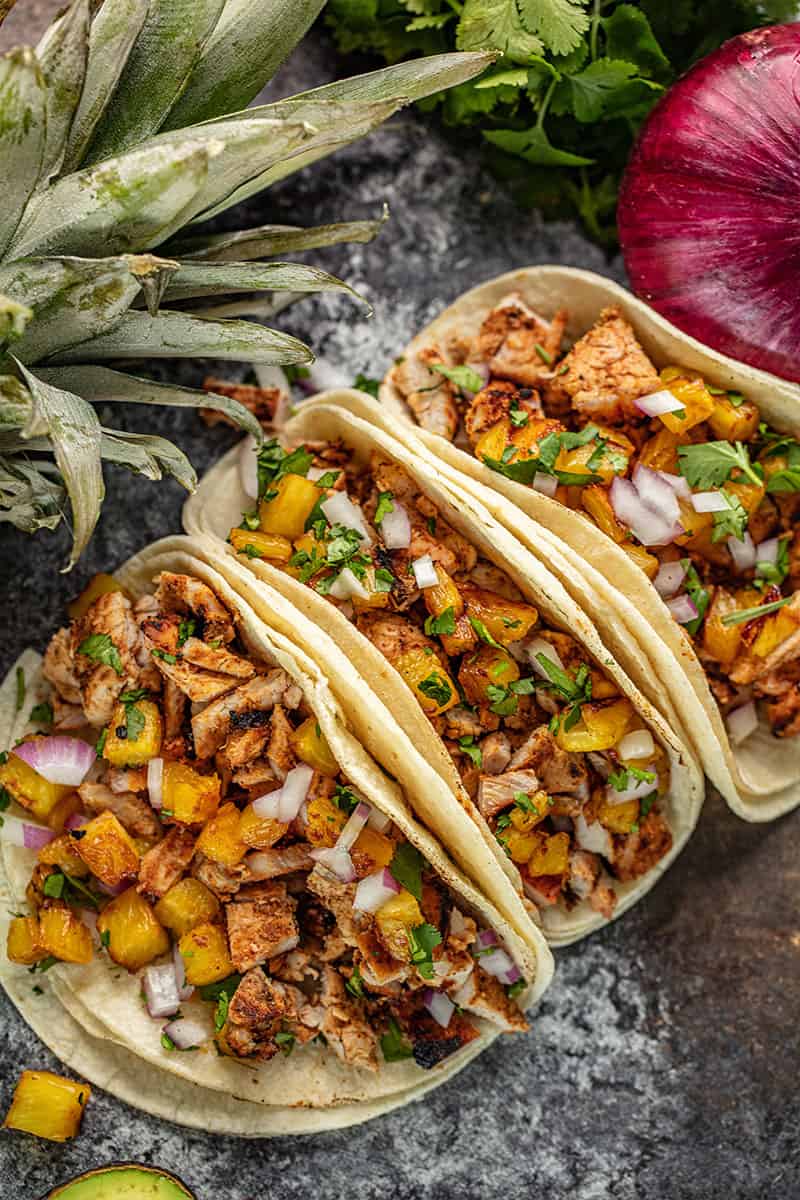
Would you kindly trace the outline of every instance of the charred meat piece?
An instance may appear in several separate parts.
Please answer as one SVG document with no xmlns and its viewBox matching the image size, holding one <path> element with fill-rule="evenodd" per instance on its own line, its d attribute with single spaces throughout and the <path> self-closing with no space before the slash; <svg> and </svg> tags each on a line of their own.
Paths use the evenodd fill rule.
<svg viewBox="0 0 800 1200">
<path fill-rule="evenodd" d="M 365 930 L 357 939 L 360 956 L 359 967 L 362 978 L 367 986 L 373 988 L 383 988 L 390 984 L 403 981 L 408 978 L 410 969 L 408 964 L 395 958 L 387 949 L 374 930 Z"/>
<path fill-rule="evenodd" d="M 259 710 L 235 714 L 231 718 L 231 731 L 219 753 L 224 768 L 232 772 L 259 758 L 265 750 L 270 734 L 270 713 Z"/>
<path fill-rule="evenodd" d="M 156 597 L 159 608 L 165 613 L 175 612 L 186 616 L 192 615 L 202 620 L 204 640 L 211 641 L 219 639 L 226 645 L 235 638 L 235 630 L 231 614 L 208 585 L 191 576 L 166 572 L 162 572 L 159 578 Z"/>
<path fill-rule="evenodd" d="M 147 839 L 154 839 L 162 836 L 162 826 L 155 812 L 147 800 L 134 792 L 116 792 L 106 785 L 99 783 L 86 782 L 80 785 L 78 792 L 85 810 L 97 814 L 107 811 L 112 812 L 131 835 Z"/>
<path fill-rule="evenodd" d="M 553 362 L 559 356 L 566 320 L 566 312 L 560 309 L 549 322 L 540 317 L 515 293 L 507 297 L 486 316 L 476 340 L 474 355 L 489 365 L 490 373 L 526 386 L 532 386 L 550 374 Z"/>
<path fill-rule="evenodd" d="M 251 662 L 221 646 L 213 646 L 195 637 L 189 637 L 181 647 L 181 654 L 183 659 L 206 670 L 240 679 L 250 679 L 255 673 L 255 668 Z"/>
<path fill-rule="evenodd" d="M 296 765 L 297 759 L 292 744 L 293 728 L 280 704 L 276 704 L 272 712 L 271 725 L 267 755 L 268 760 L 277 778 L 283 780 L 291 769 Z"/>
<path fill-rule="evenodd" d="M 529 417 L 542 417 L 541 401 L 538 392 L 529 387 L 521 388 L 508 381 L 496 379 L 491 381 L 475 395 L 465 414 L 464 421 L 466 432 L 473 446 L 482 433 L 506 418 L 513 407 L 516 412 Z"/>
<path fill-rule="evenodd" d="M 477 801 L 479 810 L 486 819 L 490 820 L 503 810 L 513 805 L 515 796 L 521 792 L 530 796 L 541 788 L 537 774 L 532 770 L 512 770 L 496 775 L 481 775 Z"/>
<path fill-rule="evenodd" d="M 191 869 L 191 874 L 203 883 L 223 902 L 229 900 L 239 889 L 243 884 L 251 881 L 251 873 L 245 862 L 241 862 L 231 867 L 227 867 L 199 853 L 195 856 Z"/>
<path fill-rule="evenodd" d="M 161 683 L 148 660 L 143 668 L 139 660 L 143 647 L 139 628 L 133 616 L 130 602 L 121 591 L 102 594 L 90 607 L 82 618 L 74 622 L 70 629 L 69 650 L 73 663 L 73 669 L 80 691 L 80 700 L 89 723 L 97 726 L 109 723 L 120 695 L 123 691 L 144 687 L 157 691 Z M 116 661 L 111 665 L 98 659 L 101 649 L 109 654 L 116 651 Z"/>
<path fill-rule="evenodd" d="M 529 1026 L 516 1004 L 508 998 L 501 983 L 477 965 L 458 994 L 459 1007 L 486 1019 L 506 1032 L 525 1031 Z"/>
<path fill-rule="evenodd" d="M 291 1008 L 288 995 L 284 986 L 269 979 L 260 968 L 253 968 L 244 975 L 229 1003 L 225 1022 L 216 1039 L 223 1052 L 242 1058 L 253 1058 L 266 1062 L 278 1052 L 278 1046 L 274 1040 L 276 1034 L 281 1031 L 283 1022 Z"/>
<path fill-rule="evenodd" d="M 342 976 L 331 966 L 325 965 L 321 1002 L 325 1013 L 321 1029 L 329 1045 L 343 1061 L 353 1066 L 376 1071 L 378 1066 L 377 1035 L 365 1019 L 361 1007 L 347 996 Z"/>
<path fill-rule="evenodd" d="M 289 678 L 283 670 L 275 669 L 267 675 L 259 675 L 209 705 L 191 719 L 196 754 L 200 758 L 210 758 L 226 740 L 232 726 L 232 719 L 246 712 L 256 711 L 261 712 L 270 710 L 281 700 L 289 685 Z"/>
<path fill-rule="evenodd" d="M 343 883 L 322 865 L 317 865 L 307 877 L 306 885 L 309 891 L 317 896 L 334 917 L 340 933 L 349 946 L 357 946 L 359 933 L 369 924 L 369 918 L 353 909 L 356 885 Z"/>
<path fill-rule="evenodd" d="M 800 733 L 800 659 L 795 659 L 758 680 L 754 687 L 754 697 L 765 700 L 765 709 L 773 734 L 779 737 L 789 737 Z"/>
<path fill-rule="evenodd" d="M 176 883 L 180 880 L 190 865 L 194 853 L 195 837 L 187 830 L 174 826 L 165 838 L 145 853 L 141 859 L 137 887 L 138 891 L 153 899 L 159 899 Z"/>
<path fill-rule="evenodd" d="M 56 690 L 59 696 L 70 705 L 81 705 L 82 697 L 75 666 L 71 642 L 71 629 L 65 626 L 53 636 L 45 652 L 43 663 L 43 674 Z"/>
<path fill-rule="evenodd" d="M 511 757 L 510 770 L 531 769 L 538 777 L 542 788 L 552 794 L 566 793 L 574 795 L 584 801 L 588 798 L 589 790 L 587 769 L 581 757 L 561 749 L 547 726 L 543 725 L 535 729 Z"/>
<path fill-rule="evenodd" d="M 408 355 L 393 367 L 390 378 L 402 395 L 421 427 L 450 441 L 454 439 L 458 426 L 459 413 L 455 387 L 452 382 L 439 373 L 431 369 L 430 363 L 446 363 L 439 347 L 432 346 Z"/>
<path fill-rule="evenodd" d="M 233 903 L 225 906 L 225 915 L 231 958 L 236 970 L 243 973 L 255 966 L 295 948 L 299 940 L 299 932 L 295 917 L 295 904 L 287 895 L 285 887 L 276 887 L 272 896 L 258 900 Z"/>
<path fill-rule="evenodd" d="M 621 881 L 627 881 L 639 878 L 653 868 L 657 862 L 667 854 L 672 846 L 672 834 L 664 818 L 658 810 L 653 808 L 644 818 L 640 819 L 638 829 L 626 835 L 615 835 L 614 840 L 615 849 L 613 868 L 614 875 Z"/>
</svg>

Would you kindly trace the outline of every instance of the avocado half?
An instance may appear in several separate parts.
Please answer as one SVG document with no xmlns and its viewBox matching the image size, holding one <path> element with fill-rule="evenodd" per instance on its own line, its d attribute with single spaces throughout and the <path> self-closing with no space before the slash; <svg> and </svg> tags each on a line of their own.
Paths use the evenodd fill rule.
<svg viewBox="0 0 800 1200">
<path fill-rule="evenodd" d="M 195 1194 L 174 1175 L 148 1166 L 129 1163 L 121 1163 L 94 1169 L 52 1190 L 41 1200 L 197 1200 Z"/>
</svg>

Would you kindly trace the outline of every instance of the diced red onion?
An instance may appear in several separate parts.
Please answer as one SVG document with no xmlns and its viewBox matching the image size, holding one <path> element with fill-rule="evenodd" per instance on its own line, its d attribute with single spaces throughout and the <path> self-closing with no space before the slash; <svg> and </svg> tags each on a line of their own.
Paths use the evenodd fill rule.
<svg viewBox="0 0 800 1200">
<path fill-rule="evenodd" d="M 150 803 L 155 810 L 161 811 L 163 807 L 163 780 L 164 760 L 160 756 L 147 761 L 147 786 Z"/>
<path fill-rule="evenodd" d="M 392 824 L 391 818 L 373 806 L 368 821 L 369 827 L 380 833 L 385 833 Z"/>
<path fill-rule="evenodd" d="M 477 945 L 482 949 L 499 944 L 498 936 L 494 930 L 490 929 L 485 929 L 479 932 L 475 940 Z"/>
<path fill-rule="evenodd" d="M 57 836 L 52 830 L 5 813 L 0 828 L 0 839 L 8 844 L 37 851 L 52 841 Z"/>
<path fill-rule="evenodd" d="M 338 877 L 341 882 L 348 883 L 355 882 L 356 874 L 348 851 L 334 848 L 315 849 L 310 852 L 311 858 L 327 867 L 330 871 Z"/>
<path fill-rule="evenodd" d="M 579 812 L 575 818 L 574 825 L 576 841 L 581 848 L 589 852 L 598 854 L 610 860 L 612 855 L 612 844 L 609 832 L 599 821 L 588 823 L 583 813 Z"/>
<path fill-rule="evenodd" d="M 242 489 L 249 498 L 255 500 L 258 495 L 258 470 L 256 444 L 252 435 L 248 435 L 240 444 L 238 458 L 238 465 L 239 477 Z"/>
<path fill-rule="evenodd" d="M 692 505 L 696 512 L 701 513 L 713 513 L 726 511 L 729 507 L 725 497 L 720 490 L 714 490 L 710 491 L 702 492 L 692 494 L 691 501 Z"/>
<path fill-rule="evenodd" d="M 621 739 L 616 748 L 620 759 L 627 761 L 651 758 L 655 752 L 655 745 L 652 735 L 649 730 L 641 729 L 627 734 Z"/>
<path fill-rule="evenodd" d="M 84 780 L 96 757 L 96 750 L 80 739 L 62 735 L 52 735 L 41 738 L 36 738 L 18 745 L 13 752 L 41 776 L 49 782 L 77 788 Z"/>
<path fill-rule="evenodd" d="M 335 581 L 329 589 L 328 594 L 337 600 L 348 601 L 354 596 L 364 600 L 368 600 L 369 594 L 367 590 L 349 567 L 344 567 L 339 573 Z"/>
<path fill-rule="evenodd" d="M 541 654 L 547 658 L 557 667 L 563 669 L 563 664 L 555 648 L 546 640 L 537 636 L 526 643 L 526 652 L 533 671 L 543 679 L 550 679 L 546 671 L 538 660 L 537 655 Z"/>
<path fill-rule="evenodd" d="M 290 823 L 298 814 L 306 798 L 313 776 L 313 769 L 307 764 L 301 763 L 288 772 L 281 787 L 254 800 L 252 804 L 253 811 L 261 818 L 275 820 L 285 824 Z"/>
<path fill-rule="evenodd" d="M 336 842 L 336 849 L 349 851 L 357 839 L 367 822 L 372 811 L 370 806 L 361 800 L 354 809 Z"/>
<path fill-rule="evenodd" d="M 663 599 L 667 599 L 675 595 L 682 585 L 686 575 L 686 568 L 678 561 L 661 564 L 653 582 L 656 589 Z"/>
<path fill-rule="evenodd" d="M 371 535 L 360 507 L 353 502 L 344 491 L 335 491 L 320 503 L 320 508 L 331 525 L 340 524 L 358 533 L 362 541 L 371 541 Z"/>
<path fill-rule="evenodd" d="M 423 995 L 423 1004 L 435 1021 L 444 1028 L 448 1027 L 455 1008 L 454 1004 L 444 992 L 427 987 Z"/>
<path fill-rule="evenodd" d="M 758 715 L 754 701 L 750 701 L 729 712 L 725 719 L 726 726 L 731 744 L 736 745 L 747 739 L 758 727 Z"/>
<path fill-rule="evenodd" d="M 417 585 L 421 589 L 431 588 L 438 585 L 438 578 L 434 564 L 430 555 L 424 555 L 412 561 L 411 565 Z"/>
<path fill-rule="evenodd" d="M 800 171 L 800 109 L 797 77 L 800 25 L 793 23 L 755 29 L 733 38 L 698 62 L 674 83 L 646 121 L 630 159 L 621 189 L 617 217 L 626 268 L 634 290 L 662 315 L 691 336 L 733 358 L 793 380 L 800 380 L 800 307 L 797 303 L 797 182 Z"/>
<path fill-rule="evenodd" d="M 661 476 L 661 474 L 641 464 L 637 464 L 633 474 L 633 483 L 643 504 L 671 525 L 679 520 L 680 512 L 676 491 Z"/>
<path fill-rule="evenodd" d="M 684 409 L 685 404 L 667 389 L 663 389 L 639 398 L 634 401 L 634 405 L 649 417 L 658 417 L 664 414 Z"/>
<path fill-rule="evenodd" d="M 90 820 L 89 816 L 83 813 L 78 812 L 70 815 L 64 823 L 64 829 L 67 831 L 71 831 L 79 828 Z"/>
<path fill-rule="evenodd" d="M 386 867 L 359 881 L 355 894 L 354 908 L 364 912 L 374 913 L 394 895 L 400 894 L 400 886 Z"/>
<path fill-rule="evenodd" d="M 523 976 L 520 969 L 515 963 L 502 979 L 502 982 L 507 985 L 511 985 L 517 982 Z"/>
<path fill-rule="evenodd" d="M 156 1019 L 174 1015 L 180 1007 L 180 1000 L 174 965 L 173 963 L 148 966 L 143 975 L 143 986 L 147 1008 L 151 1017 Z"/>
<path fill-rule="evenodd" d="M 178 942 L 174 944 L 173 951 L 173 963 L 177 988 L 179 997 L 182 1002 L 188 1000 L 194 992 L 194 986 L 186 984 L 185 965 L 184 960 L 179 948 Z"/>
<path fill-rule="evenodd" d="M 99 891 L 108 896 L 114 898 L 123 893 L 131 884 L 131 879 L 129 878 L 116 885 L 109 885 L 98 879 L 95 882 Z"/>
<path fill-rule="evenodd" d="M 749 532 L 745 531 L 742 541 L 734 536 L 727 537 L 727 545 L 733 560 L 736 570 L 740 572 L 748 570 L 755 566 L 757 557 L 755 545 Z"/>
<path fill-rule="evenodd" d="M 680 498 L 690 501 L 692 493 L 689 483 L 683 476 L 673 474 L 660 470 L 655 472 L 675 493 Z"/>
<path fill-rule="evenodd" d="M 697 618 L 699 614 L 696 605 L 688 594 L 684 594 L 666 601 L 666 605 L 675 620 L 681 624 L 687 624 Z"/>
<path fill-rule="evenodd" d="M 188 1050 L 201 1045 L 210 1039 L 210 1031 L 206 1025 L 193 1018 L 180 1018 L 167 1024 L 163 1028 L 163 1033 L 167 1035 L 178 1050 Z"/>
<path fill-rule="evenodd" d="M 395 500 L 392 500 L 394 510 L 383 516 L 380 527 L 383 542 L 388 549 L 400 549 L 409 547 L 411 540 L 411 525 L 406 509 Z"/>
<path fill-rule="evenodd" d="M 557 477 L 541 472 L 536 472 L 533 478 L 532 485 L 535 490 L 551 498 L 555 497 L 556 492 L 559 485 Z"/>
<path fill-rule="evenodd" d="M 490 953 L 481 956 L 478 961 L 481 968 L 489 974 L 497 978 L 504 977 L 512 969 L 514 965 L 513 961 L 504 949 L 498 947 Z"/>
<path fill-rule="evenodd" d="M 636 487 L 632 481 L 615 475 L 609 491 L 610 500 L 617 518 L 632 531 L 639 542 L 645 546 L 667 545 L 684 532 L 678 521 L 671 521 L 654 511 L 643 502 Z M 675 496 L 671 489 L 667 488 L 674 502 Z"/>
<path fill-rule="evenodd" d="M 756 563 L 775 564 L 777 561 L 781 539 L 778 537 L 773 537 L 762 542 L 756 547 L 755 558 Z"/>
</svg>

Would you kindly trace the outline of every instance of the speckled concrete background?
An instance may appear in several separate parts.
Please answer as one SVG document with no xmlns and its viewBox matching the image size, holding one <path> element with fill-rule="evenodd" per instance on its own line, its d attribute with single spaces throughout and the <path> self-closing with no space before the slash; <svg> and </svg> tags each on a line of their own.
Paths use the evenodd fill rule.
<svg viewBox="0 0 800 1200">
<path fill-rule="evenodd" d="M 624 920 L 558 956 L 557 980 L 535 1015 L 531 1035 L 495 1045 L 477 1064 L 423 1102 L 360 1129 L 308 1138 L 257 1143 L 199 1134 L 147 1118 L 102 1093 L 94 1093 L 79 1140 L 63 1148 L 12 1134 L 0 1136 L 1 1195 L 32 1200 L 78 1170 L 125 1157 L 165 1166 L 181 1174 L 203 1200 L 289 1200 L 390 1197 L 394 1200 L 551 1197 L 555 1200 L 656 1200 L 669 1197 L 729 1200 L 800 1196 L 800 1102 L 797 1085 L 800 982 L 800 815 L 765 828 L 739 823 L 712 795 L 692 843 L 664 881 Z M 623 278 L 619 261 L 609 262 L 573 228 L 520 215 L 468 154 L 458 152 L 407 113 L 369 141 L 283 185 L 246 214 L 250 224 L 271 220 L 310 223 L 374 215 L 388 199 L 394 216 L 381 238 L 370 246 L 314 254 L 315 261 L 345 276 L 376 304 L 371 322 L 345 300 L 304 301 L 281 322 L 349 371 L 378 375 L 407 336 L 458 292 L 485 277 L 524 263 L 565 262 Z M 154 538 L 178 529 L 182 496 L 176 484 L 157 486 L 108 469 L 108 502 L 92 548 L 71 577 L 57 574 L 67 546 L 63 534 L 28 540 L 6 529 L 0 536 L 3 630 L 0 670 L 28 643 L 43 647 L 70 597 L 93 571 L 107 569 Z M 207 430 L 189 413 L 131 411 L 102 413 L 102 420 L 173 435 L 202 470 L 230 444 L 228 434 Z M 22 1067 L 58 1067 L 4 1000 L 0 1001 L 0 1102 L 4 1110 Z M 334 63 L 323 38 L 315 34 L 278 81 L 283 94 L 329 77 Z M 18 37 L 21 17 L 48 6 L 21 0 L 14 17 Z M 188 383 L 202 379 L 202 365 L 181 371 Z"/>
</svg>

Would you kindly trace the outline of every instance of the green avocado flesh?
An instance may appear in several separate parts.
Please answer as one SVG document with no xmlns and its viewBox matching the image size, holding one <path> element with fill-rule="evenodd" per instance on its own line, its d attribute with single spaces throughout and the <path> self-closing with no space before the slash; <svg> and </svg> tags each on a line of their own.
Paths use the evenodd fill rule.
<svg viewBox="0 0 800 1200">
<path fill-rule="evenodd" d="M 99 1169 L 61 1186 L 50 1193 L 45 1200 L 195 1200 L 193 1194 L 175 1178 L 148 1167 L 123 1166 Z"/>
</svg>

